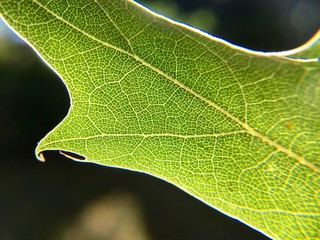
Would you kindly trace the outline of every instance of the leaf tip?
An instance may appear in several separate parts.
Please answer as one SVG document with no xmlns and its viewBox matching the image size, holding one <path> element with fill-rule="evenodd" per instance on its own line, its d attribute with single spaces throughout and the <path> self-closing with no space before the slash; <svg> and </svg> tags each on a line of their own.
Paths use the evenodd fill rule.
<svg viewBox="0 0 320 240">
<path fill-rule="evenodd" d="M 41 152 L 37 154 L 36 155 L 37 159 L 42 162 L 45 162 L 45 158 L 42 152 Z"/>
</svg>

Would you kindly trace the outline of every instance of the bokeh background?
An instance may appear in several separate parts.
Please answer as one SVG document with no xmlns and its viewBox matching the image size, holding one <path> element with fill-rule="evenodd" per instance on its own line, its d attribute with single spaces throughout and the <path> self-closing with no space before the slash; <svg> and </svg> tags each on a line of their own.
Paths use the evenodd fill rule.
<svg viewBox="0 0 320 240">
<path fill-rule="evenodd" d="M 38 141 L 61 121 L 68 111 L 69 101 L 67 92 L 61 81 L 35 54 L 32 50 L 1 22 L 0 27 L 0 203 L 0 240 L 162 240 L 261 239 L 269 239 L 260 233 L 200 202 L 172 185 L 145 174 L 110 168 L 88 163 L 78 163 L 61 156 L 56 152 L 45 153 L 46 163 L 40 163 L 35 159 L 34 150 Z M 207 32 L 241 46 L 260 51 L 273 51 L 286 50 L 297 47 L 309 39 L 320 26 L 320 0 L 157 0 L 145 0 L 140 2 L 158 12 L 182 22 L 198 27 Z"/>
</svg>

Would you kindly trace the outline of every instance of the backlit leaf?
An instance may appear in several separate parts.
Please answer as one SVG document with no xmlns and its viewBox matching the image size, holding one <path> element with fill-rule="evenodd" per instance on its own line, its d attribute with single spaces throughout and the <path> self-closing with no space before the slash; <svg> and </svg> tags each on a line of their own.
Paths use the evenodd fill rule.
<svg viewBox="0 0 320 240">
<path fill-rule="evenodd" d="M 259 53 L 243 49 L 157 15 L 128 0 L 61 0 L 57 1 L 39 0 L 0 0 L 0 12 L 5 21 L 21 35 L 61 77 L 68 89 L 72 101 L 67 117 L 39 143 L 36 151 L 38 155 L 47 150 L 60 150 L 67 155 L 72 152 L 82 156 L 88 161 L 148 173 L 172 183 L 209 205 L 245 223 L 275 239 L 320 239 L 320 217 L 320 62 L 316 60 L 320 56 L 318 35 L 304 48 L 283 53 Z"/>
</svg>

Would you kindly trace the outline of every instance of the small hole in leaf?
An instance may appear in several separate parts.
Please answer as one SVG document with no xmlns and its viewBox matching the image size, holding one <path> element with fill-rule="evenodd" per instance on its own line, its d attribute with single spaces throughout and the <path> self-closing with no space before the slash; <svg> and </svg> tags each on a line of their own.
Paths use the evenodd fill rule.
<svg viewBox="0 0 320 240">
<path fill-rule="evenodd" d="M 60 154 L 61 154 L 71 159 L 76 160 L 80 160 L 82 161 L 87 159 L 83 156 L 78 154 L 77 154 L 73 152 L 63 151 L 61 149 Z"/>
</svg>

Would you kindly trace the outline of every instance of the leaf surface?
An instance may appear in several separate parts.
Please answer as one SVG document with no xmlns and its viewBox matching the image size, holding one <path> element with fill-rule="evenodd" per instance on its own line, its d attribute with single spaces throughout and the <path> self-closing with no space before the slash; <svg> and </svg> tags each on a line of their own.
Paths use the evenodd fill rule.
<svg viewBox="0 0 320 240">
<path fill-rule="evenodd" d="M 320 56 L 318 34 L 310 51 L 305 49 L 294 52 L 293 56 L 277 53 L 264 54 L 243 49 L 152 13 L 132 1 L 120 0 L 64 0 L 58 1 L 36 0 L 0 0 L 0 12 L 5 21 L 17 31 L 62 78 L 69 91 L 71 103 L 69 112 L 65 119 L 40 142 L 36 150 L 37 156 L 47 150 L 58 150 L 77 153 L 88 161 L 148 173 L 174 184 L 209 205 L 245 223 L 275 239 L 320 239 L 320 144 L 320 64 L 316 58 Z M 308 60 L 290 58 L 313 58 Z"/>
</svg>

